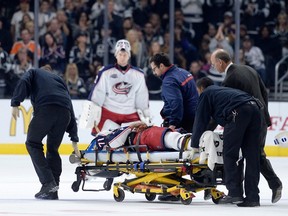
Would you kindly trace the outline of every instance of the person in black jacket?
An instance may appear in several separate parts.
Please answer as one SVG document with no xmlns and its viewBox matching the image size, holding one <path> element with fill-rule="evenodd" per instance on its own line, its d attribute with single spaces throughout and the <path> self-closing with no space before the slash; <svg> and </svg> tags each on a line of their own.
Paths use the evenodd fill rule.
<svg viewBox="0 0 288 216">
<path fill-rule="evenodd" d="M 262 111 L 262 120 L 261 131 L 260 138 L 261 136 L 260 145 L 260 171 L 267 181 L 269 186 L 272 191 L 272 203 L 275 203 L 280 200 L 282 192 L 282 183 L 281 181 L 274 171 L 270 162 L 266 157 L 266 154 L 264 149 L 266 140 L 267 130 L 268 127 L 271 126 L 270 116 L 268 110 L 268 96 L 266 88 L 262 80 L 259 75 L 254 69 L 250 67 L 245 65 L 241 65 L 233 64 L 228 52 L 222 49 L 218 49 L 212 53 L 211 58 L 211 62 L 220 73 L 226 73 L 226 77 L 222 83 L 223 86 L 239 89 L 259 99 L 264 106 L 264 108 Z"/>
<path fill-rule="evenodd" d="M 218 125 L 224 126 L 223 139 L 223 156 L 225 179 L 225 183 L 228 190 L 228 195 L 223 197 L 219 200 L 219 204 L 224 204 L 231 203 L 236 204 L 240 207 L 251 207 L 260 206 L 259 199 L 259 191 L 258 187 L 260 176 L 260 156 L 259 154 L 260 148 L 261 116 L 260 110 L 263 106 L 259 100 L 242 91 L 235 89 L 213 85 L 213 82 L 210 78 L 206 77 L 198 80 L 196 84 L 200 95 L 195 118 L 191 142 L 191 147 L 195 148 L 199 148 L 199 140 L 201 136 L 206 129 L 212 117 Z M 245 177 L 245 182 L 244 187 L 246 196 L 243 200 L 242 175 L 242 169 L 239 168 L 238 163 L 241 157 L 240 150 L 246 162 Z"/>
<path fill-rule="evenodd" d="M 41 190 L 34 197 L 38 199 L 58 199 L 58 195 L 57 191 L 59 187 L 60 177 L 62 170 L 61 159 L 58 150 L 66 130 L 68 132 L 72 142 L 75 146 L 79 140 L 77 133 L 77 127 L 72 104 L 67 87 L 61 77 L 52 73 L 52 69 L 48 64 L 38 69 L 31 69 L 22 76 L 15 89 L 11 101 L 12 111 L 12 115 L 15 120 L 19 117 L 19 107 L 26 97 L 30 96 L 32 106 L 34 110 L 33 117 L 29 125 L 26 143 L 25 142 L 27 150 L 32 160 L 35 170 L 42 185 Z M 47 134 L 47 152 L 45 158 L 42 140 Z"/>
<path fill-rule="evenodd" d="M 168 127 L 173 130 L 177 128 L 182 128 L 191 134 L 192 131 L 196 108 L 198 100 L 198 95 L 195 83 L 194 78 L 191 73 L 183 69 L 176 66 L 170 62 L 169 58 L 166 54 L 162 53 L 158 53 L 151 57 L 150 61 L 150 65 L 152 69 L 154 75 L 160 77 L 162 80 L 162 90 L 161 97 L 164 102 L 164 106 L 161 111 L 161 115 L 164 120 L 163 126 Z"/>
</svg>

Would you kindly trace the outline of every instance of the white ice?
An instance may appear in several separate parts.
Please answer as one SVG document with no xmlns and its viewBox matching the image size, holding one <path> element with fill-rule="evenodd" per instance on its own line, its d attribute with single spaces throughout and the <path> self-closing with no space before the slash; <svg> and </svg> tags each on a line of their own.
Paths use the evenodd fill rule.
<svg viewBox="0 0 288 216">
<path fill-rule="evenodd" d="M 157 200 L 150 202 L 146 200 L 143 194 L 133 194 L 125 190 L 125 198 L 123 202 L 116 202 L 113 197 L 113 190 L 101 192 L 88 192 L 80 190 L 76 193 L 72 191 L 71 185 L 76 179 L 75 171 L 76 165 L 69 164 L 68 156 L 62 156 L 63 168 L 61 179 L 59 194 L 59 200 L 51 201 L 34 199 L 34 194 L 38 192 L 41 186 L 34 171 L 29 156 L 25 155 L 0 155 L 0 169 L 1 173 L 0 180 L 0 216 L 6 216 L 23 215 L 34 216 L 45 215 L 50 216 L 55 215 L 59 216 L 66 215 L 77 215 L 81 216 L 88 215 L 104 216 L 109 215 L 118 216 L 141 215 L 146 216 L 163 215 L 168 216 L 187 215 L 191 216 L 196 215 L 223 216 L 227 215 L 232 216 L 279 216 L 288 214 L 288 158 L 273 157 L 269 158 L 276 172 L 283 182 L 283 192 L 282 199 L 276 204 L 271 204 L 271 191 L 268 186 L 266 181 L 262 176 L 259 185 L 261 201 L 261 206 L 254 208 L 241 208 L 234 205 L 216 205 L 211 200 L 205 201 L 203 198 L 203 192 L 198 192 L 190 205 L 184 205 L 179 202 L 161 202 Z M 105 179 L 100 177 L 87 185 L 88 187 L 97 189 L 101 187 Z M 226 192 L 224 185 L 217 188 Z M 122 176 L 118 181 L 123 180 Z"/>
</svg>

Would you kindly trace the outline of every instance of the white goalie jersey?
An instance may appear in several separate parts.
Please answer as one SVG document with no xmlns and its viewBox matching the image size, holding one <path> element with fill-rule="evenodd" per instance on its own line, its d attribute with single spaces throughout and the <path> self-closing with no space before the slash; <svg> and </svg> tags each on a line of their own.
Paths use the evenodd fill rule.
<svg viewBox="0 0 288 216">
<path fill-rule="evenodd" d="M 127 70 L 123 71 L 115 65 L 109 65 L 101 70 L 95 81 L 95 85 L 90 95 L 90 99 L 99 106 L 107 109 L 112 112 L 120 114 L 129 114 L 137 112 L 137 109 L 144 110 L 149 109 L 149 99 L 148 90 L 146 85 L 143 71 L 137 68 L 132 66 L 128 66 Z"/>
</svg>

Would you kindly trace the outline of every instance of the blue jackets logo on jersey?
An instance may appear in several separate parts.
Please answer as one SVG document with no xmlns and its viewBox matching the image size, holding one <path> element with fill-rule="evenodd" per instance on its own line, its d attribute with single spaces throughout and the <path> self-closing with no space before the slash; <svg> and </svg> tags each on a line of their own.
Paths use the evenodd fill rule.
<svg viewBox="0 0 288 216">
<path fill-rule="evenodd" d="M 112 89 L 114 93 L 115 92 L 117 94 L 125 94 L 125 95 L 129 94 L 130 90 L 132 87 L 133 86 L 129 83 L 125 82 L 119 82 L 121 83 L 116 83 L 113 87 Z"/>
</svg>

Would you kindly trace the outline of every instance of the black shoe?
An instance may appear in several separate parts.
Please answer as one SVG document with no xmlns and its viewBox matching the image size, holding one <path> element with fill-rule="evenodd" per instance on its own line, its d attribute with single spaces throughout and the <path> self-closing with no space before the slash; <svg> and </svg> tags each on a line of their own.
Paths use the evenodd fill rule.
<svg viewBox="0 0 288 216">
<path fill-rule="evenodd" d="M 282 194 L 282 186 L 281 184 L 278 188 L 274 189 L 272 189 L 272 197 L 271 202 L 274 203 L 278 202 L 281 198 Z"/>
<path fill-rule="evenodd" d="M 37 197 L 36 198 L 36 194 L 35 197 L 36 199 L 49 200 L 56 200 L 60 199 L 58 197 L 58 193 L 57 191 L 55 192 L 50 192 L 45 194 L 45 195 L 43 194 Z"/>
<path fill-rule="evenodd" d="M 227 195 L 229 196 L 224 196 L 223 198 L 219 199 L 218 205 L 219 204 L 238 204 L 243 202 L 243 198 L 241 197 L 234 197 Z"/>
<path fill-rule="evenodd" d="M 206 189 L 205 191 L 204 189 L 204 200 L 208 200 L 212 198 L 211 191 L 210 189 Z"/>
<path fill-rule="evenodd" d="M 161 201 L 180 201 L 180 196 L 178 195 L 179 196 L 169 195 L 160 195 L 159 197 L 158 195 L 158 200 Z"/>
<path fill-rule="evenodd" d="M 252 202 L 254 201 L 246 201 L 246 200 L 243 202 L 236 205 L 239 207 L 256 207 L 260 206 L 260 203 L 258 201 Z"/>
<path fill-rule="evenodd" d="M 37 193 L 35 194 L 35 198 L 40 199 L 58 199 L 58 196 L 57 191 L 59 188 L 59 186 L 54 182 L 56 181 L 51 181 L 53 182 L 46 183 L 42 185 L 41 190 Z"/>
</svg>

